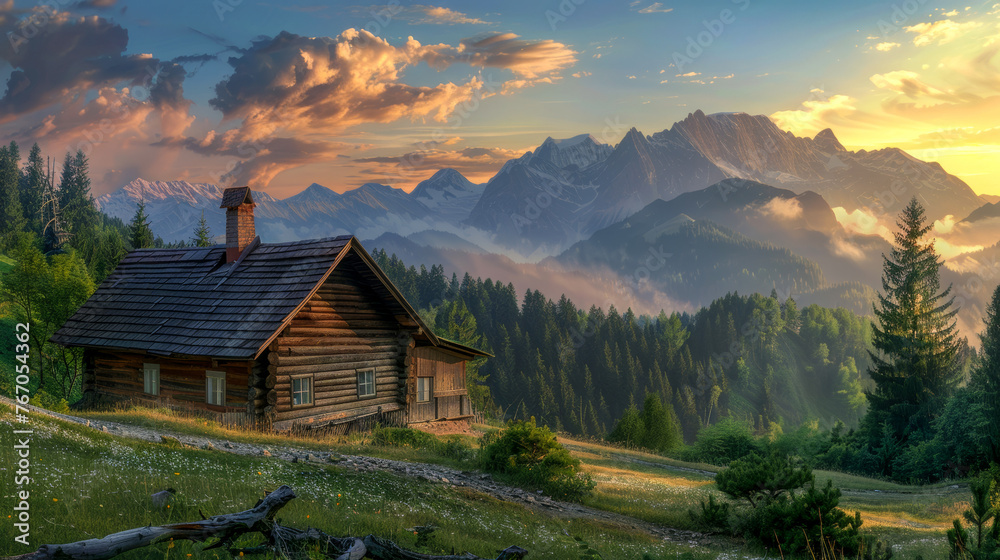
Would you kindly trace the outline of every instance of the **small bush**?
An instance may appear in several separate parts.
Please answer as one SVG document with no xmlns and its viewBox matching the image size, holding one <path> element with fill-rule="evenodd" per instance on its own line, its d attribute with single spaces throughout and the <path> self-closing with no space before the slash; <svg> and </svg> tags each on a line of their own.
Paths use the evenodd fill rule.
<svg viewBox="0 0 1000 560">
<path fill-rule="evenodd" d="M 811 470 L 807 465 L 797 469 L 791 459 L 777 452 L 773 452 L 764 458 L 754 453 L 743 459 L 733 461 L 728 468 L 716 475 L 716 483 L 719 489 L 734 499 L 746 499 L 752 507 L 756 507 L 762 502 L 772 502 L 781 495 L 808 484 L 814 480 Z"/>
<path fill-rule="evenodd" d="M 591 492 L 595 485 L 590 476 L 579 472 L 579 461 L 557 442 L 555 435 L 546 427 L 536 426 L 533 416 L 529 421 L 511 421 L 502 430 L 482 436 L 478 459 L 480 467 L 516 484 L 542 490 L 545 494 L 559 499 L 580 500 Z"/>
<path fill-rule="evenodd" d="M 859 513 L 851 517 L 838 507 L 840 492 L 829 480 L 824 488 L 816 489 L 814 476 L 808 466 L 796 468 L 790 458 L 777 452 L 773 452 L 764 458 L 755 453 L 743 459 L 735 461 L 715 478 L 718 488 L 734 499 L 745 500 L 751 507 L 744 515 L 733 516 L 733 532 L 765 546 L 780 546 L 784 554 L 810 554 L 815 558 L 856 557 L 862 544 L 858 529 L 862 522 Z M 808 484 L 806 491 L 796 495 L 794 490 Z"/>
<path fill-rule="evenodd" d="M 735 460 L 740 459 L 760 450 L 761 446 L 748 425 L 729 418 L 725 418 L 717 423 L 699 431 L 696 441 L 693 445 L 685 449 L 681 458 L 686 461 L 693 462 L 701 462 L 724 466 Z"/>
<path fill-rule="evenodd" d="M 730 505 L 725 502 L 720 502 L 716 501 L 714 495 L 710 494 L 708 502 L 702 501 L 700 505 L 702 511 L 688 510 L 692 520 L 696 525 L 709 529 L 720 529 L 724 530 L 729 528 L 729 523 Z"/>
<path fill-rule="evenodd" d="M 52 395 L 43 390 L 39 390 L 35 394 L 29 401 L 31 405 L 45 409 L 53 412 L 66 414 L 70 411 L 69 404 L 67 400 L 63 398 L 59 398 Z"/>
</svg>

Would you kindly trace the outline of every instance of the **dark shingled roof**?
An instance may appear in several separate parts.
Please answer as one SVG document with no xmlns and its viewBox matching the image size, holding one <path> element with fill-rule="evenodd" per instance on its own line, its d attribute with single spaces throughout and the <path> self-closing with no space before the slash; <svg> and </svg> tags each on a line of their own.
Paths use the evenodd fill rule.
<svg viewBox="0 0 1000 560">
<path fill-rule="evenodd" d="M 274 244 L 252 243 L 235 263 L 225 264 L 225 247 L 137 250 L 128 254 L 85 304 L 50 339 L 60 345 L 122 349 L 163 355 L 204 356 L 226 359 L 254 359 L 340 263 L 363 272 L 378 295 L 390 303 L 395 315 L 419 331 L 431 344 L 472 355 L 487 355 L 479 350 L 437 339 L 352 235 L 333 238 Z"/>
<path fill-rule="evenodd" d="M 245 186 L 243 187 L 231 187 L 224 190 L 224 191 L 220 208 L 232 208 L 237 207 L 245 203 L 254 204 L 249 186 Z"/>
</svg>

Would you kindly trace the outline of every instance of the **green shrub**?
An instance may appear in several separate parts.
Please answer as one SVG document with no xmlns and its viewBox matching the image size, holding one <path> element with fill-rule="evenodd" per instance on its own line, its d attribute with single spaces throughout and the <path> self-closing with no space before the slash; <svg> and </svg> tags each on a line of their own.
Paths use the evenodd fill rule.
<svg viewBox="0 0 1000 560">
<path fill-rule="evenodd" d="M 689 514 L 692 520 L 695 524 L 707 529 L 728 529 L 730 525 L 729 523 L 730 505 L 726 502 L 720 502 L 716 501 L 714 495 L 710 494 L 707 502 L 701 501 L 701 511 L 689 510 Z"/>
<path fill-rule="evenodd" d="M 743 459 L 733 461 L 728 468 L 718 474 L 715 481 L 719 489 L 734 499 L 745 499 L 754 509 L 763 502 L 773 502 L 781 495 L 808 484 L 814 480 L 811 470 L 807 465 L 798 469 L 790 458 L 777 452 L 773 452 L 764 457 L 754 453 Z"/>
<path fill-rule="evenodd" d="M 45 409 L 53 412 L 65 414 L 69 412 L 69 404 L 67 400 L 63 398 L 59 398 L 52 395 L 43 390 L 39 390 L 35 394 L 29 401 L 31 405 Z"/>
<path fill-rule="evenodd" d="M 716 485 L 732 499 L 744 500 L 751 506 L 746 514 L 733 516 L 733 532 L 765 546 L 780 546 L 784 554 L 810 554 L 815 558 L 856 557 L 862 542 L 858 530 L 862 522 L 859 513 L 851 517 L 838 507 L 840 492 L 829 480 L 825 487 L 817 489 L 814 476 L 808 466 L 796 468 L 791 458 L 773 450 L 769 455 L 763 457 L 755 453 L 734 462 L 716 476 Z M 806 491 L 796 495 L 795 490 L 808 484 Z"/>
<path fill-rule="evenodd" d="M 529 421 L 512 421 L 499 431 L 482 436 L 478 460 L 480 467 L 518 485 L 541 490 L 547 495 L 561 499 L 580 500 L 591 492 L 595 485 L 590 476 L 579 472 L 579 461 L 557 442 L 555 435 L 546 427 L 536 426 L 533 416 Z"/>
<path fill-rule="evenodd" d="M 747 456 L 756 451 L 760 451 L 761 446 L 748 425 L 729 418 L 725 418 L 717 423 L 699 431 L 696 441 L 693 445 L 685 449 L 681 456 L 683 460 L 693 462 L 703 462 L 718 465 L 726 465 L 733 461 Z"/>
</svg>

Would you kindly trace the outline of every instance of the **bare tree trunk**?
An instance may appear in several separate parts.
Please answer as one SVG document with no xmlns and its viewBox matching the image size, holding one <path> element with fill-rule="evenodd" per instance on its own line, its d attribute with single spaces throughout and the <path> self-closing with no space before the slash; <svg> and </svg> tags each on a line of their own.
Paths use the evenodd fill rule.
<svg viewBox="0 0 1000 560">
<path fill-rule="evenodd" d="M 61 545 L 43 545 L 33 552 L 9 558 L 5 560 L 43 560 L 52 559 L 93 560 L 106 560 L 126 551 L 171 539 L 203 542 L 212 537 L 221 537 L 220 545 L 230 543 L 244 533 L 256 531 L 255 525 L 270 519 L 295 496 L 290 486 L 284 485 L 269 494 L 252 509 L 230 515 L 222 515 L 199 521 L 133 529 L 109 535 L 100 539 L 92 539 Z"/>
</svg>

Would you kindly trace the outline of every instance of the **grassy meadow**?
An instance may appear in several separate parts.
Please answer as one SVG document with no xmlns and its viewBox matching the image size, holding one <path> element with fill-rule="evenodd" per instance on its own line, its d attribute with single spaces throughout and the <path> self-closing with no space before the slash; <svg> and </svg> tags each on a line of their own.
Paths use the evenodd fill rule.
<svg viewBox="0 0 1000 560">
<path fill-rule="evenodd" d="M 32 545 L 82 540 L 144 525 L 191 520 L 250 508 L 265 491 L 287 483 L 299 496 L 278 513 L 282 523 L 301 528 L 313 525 L 335 536 L 377 534 L 416 549 L 416 536 L 406 528 L 432 523 L 440 528 L 421 551 L 440 554 L 467 551 L 486 557 L 513 543 L 530 550 L 529 558 L 586 558 L 589 550 L 607 559 L 725 559 L 774 557 L 766 551 L 747 550 L 725 535 L 713 536 L 711 546 L 661 542 L 635 530 L 599 521 L 562 518 L 498 500 L 479 492 L 380 473 L 359 472 L 332 464 L 289 463 L 272 457 L 249 457 L 122 438 L 74 424 L 35 415 L 32 419 L 36 433 L 32 443 Z M 596 492 L 584 502 L 589 506 L 680 529 L 696 529 L 687 511 L 716 490 L 710 474 L 719 467 L 682 462 L 656 455 L 562 437 L 563 442 L 597 481 Z M 860 510 L 865 523 L 862 529 L 896 546 L 896 558 L 946 558 L 945 530 L 969 503 L 968 489 L 963 485 L 905 486 L 845 474 L 816 471 L 818 483 L 830 478 L 845 492 L 840 505 L 848 511 Z M 212 422 L 180 417 L 162 409 L 87 414 L 94 420 L 113 420 L 181 433 L 260 444 L 373 456 L 470 468 L 469 464 L 420 446 L 373 445 L 369 435 L 310 440 L 266 435 L 224 428 Z M 227 553 L 215 550 L 202 552 L 203 545 L 176 541 L 126 553 L 122 558 L 229 558 Z M 173 507 L 162 511 L 152 508 L 148 495 L 170 486 L 178 491 Z M 22 553 L 24 547 L 6 539 L 0 543 L 0 555 Z M 2 468 L 14 464 L 13 450 L 7 445 L 0 452 Z M 5 409 L 4 430 L 14 430 L 12 417 Z M 4 491 L 4 502 L 11 503 L 12 489 Z M 470 436 L 451 436 L 475 443 Z M 246 546 L 258 544 L 247 538 Z"/>
</svg>

